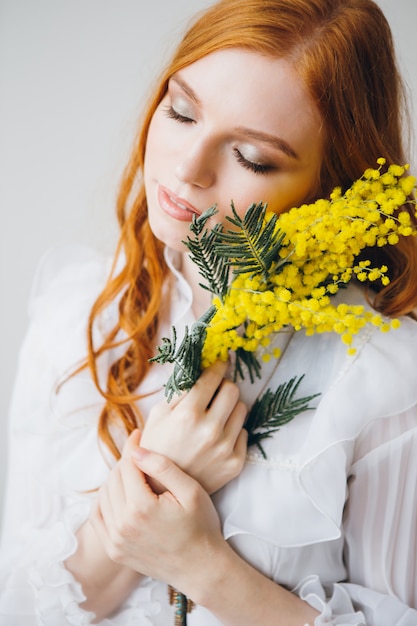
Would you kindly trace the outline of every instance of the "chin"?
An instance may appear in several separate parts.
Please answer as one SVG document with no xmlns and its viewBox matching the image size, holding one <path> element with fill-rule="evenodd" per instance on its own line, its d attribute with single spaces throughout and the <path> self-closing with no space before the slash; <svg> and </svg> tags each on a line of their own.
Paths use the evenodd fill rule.
<svg viewBox="0 0 417 626">
<path fill-rule="evenodd" d="M 157 220 L 155 224 L 153 220 L 149 220 L 151 230 L 154 235 L 161 243 L 170 248 L 179 252 L 184 252 L 186 248 L 183 242 L 186 238 L 189 231 L 188 227 L 177 229 L 171 224 L 164 224 Z"/>
</svg>

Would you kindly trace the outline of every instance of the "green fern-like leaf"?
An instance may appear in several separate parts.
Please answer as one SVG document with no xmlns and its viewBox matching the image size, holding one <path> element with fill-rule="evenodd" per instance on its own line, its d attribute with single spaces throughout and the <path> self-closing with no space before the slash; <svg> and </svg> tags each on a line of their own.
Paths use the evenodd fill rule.
<svg viewBox="0 0 417 626">
<path fill-rule="evenodd" d="M 216 251 L 219 256 L 227 259 L 227 263 L 233 266 L 233 273 L 261 273 L 266 280 L 273 263 L 279 259 L 279 254 L 284 236 L 282 232 L 275 232 L 276 228 L 277 214 L 265 223 L 265 217 L 267 205 L 262 203 L 251 205 L 242 219 L 238 214 L 232 202 L 233 217 L 228 216 L 227 220 L 236 228 L 226 231 L 222 230 L 217 236 Z"/>
<path fill-rule="evenodd" d="M 184 242 L 190 252 L 190 258 L 197 266 L 200 274 L 207 283 L 199 283 L 203 288 L 218 296 L 222 299 L 227 291 L 229 280 L 229 265 L 224 257 L 219 256 L 216 249 L 216 241 L 223 228 L 221 224 L 215 225 L 213 229 L 209 230 L 205 228 L 207 222 L 209 218 L 216 214 L 217 211 L 215 207 L 211 207 L 198 217 L 194 215 L 190 227 L 193 237 L 188 236 Z"/>
<path fill-rule="evenodd" d="M 297 415 L 307 410 L 311 410 L 309 403 L 320 394 L 316 394 L 299 398 L 295 397 L 300 384 L 304 376 L 291 378 L 288 382 L 282 384 L 274 391 L 268 389 L 261 397 L 256 400 L 246 420 L 245 427 L 249 433 L 248 442 L 248 446 L 256 445 L 260 451 L 262 455 L 266 458 L 265 452 L 261 444 L 261 440 L 271 437 L 273 433 L 279 430 L 279 427 L 289 422 Z"/>
<path fill-rule="evenodd" d="M 172 339 L 166 337 L 162 338 L 162 344 L 157 347 L 157 354 L 153 357 L 149 359 L 149 362 L 156 362 L 161 364 L 168 363 L 173 363 L 175 359 L 176 345 L 177 338 L 176 331 L 175 327 L 173 325 L 172 330 Z"/>
<path fill-rule="evenodd" d="M 212 306 L 192 325 L 191 330 L 186 326 L 184 337 L 180 345 L 177 350 L 177 339 L 175 327 L 172 327 L 173 339 L 163 338 L 162 343 L 157 349 L 158 353 L 155 357 L 151 358 L 149 362 L 157 362 L 161 364 L 168 363 L 174 364 L 173 371 L 165 386 L 165 392 L 168 402 L 172 399 L 174 393 L 179 395 L 183 391 L 189 391 L 198 379 L 201 373 L 201 357 L 205 339 L 207 326 L 214 315 L 216 308 Z"/>
<path fill-rule="evenodd" d="M 245 380 L 245 369 L 249 375 L 249 377 L 252 384 L 256 378 L 260 378 L 261 374 L 261 365 L 254 352 L 245 351 L 244 349 L 238 348 L 235 352 L 236 356 L 235 363 L 235 371 L 234 378 L 236 382 L 238 379 Z"/>
</svg>

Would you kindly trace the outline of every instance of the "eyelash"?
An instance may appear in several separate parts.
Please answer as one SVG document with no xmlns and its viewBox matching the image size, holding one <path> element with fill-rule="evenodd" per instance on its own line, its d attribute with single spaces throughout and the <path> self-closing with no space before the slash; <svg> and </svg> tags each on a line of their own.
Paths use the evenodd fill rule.
<svg viewBox="0 0 417 626">
<path fill-rule="evenodd" d="M 269 165 L 264 165 L 259 163 L 253 162 L 245 158 L 237 148 L 235 148 L 234 153 L 238 162 L 246 169 L 256 174 L 262 175 L 267 173 L 273 168 Z M 189 118 L 179 113 L 171 106 L 166 106 L 164 110 L 167 117 L 176 121 L 180 123 L 190 124 L 196 122 L 191 118 Z"/>
<path fill-rule="evenodd" d="M 181 123 L 194 123 L 195 121 L 193 119 L 180 114 L 171 106 L 166 106 L 164 109 L 165 113 L 168 118 L 172 119 Z"/>
<path fill-rule="evenodd" d="M 265 174 L 269 172 L 273 167 L 269 165 L 264 165 L 259 163 L 253 162 L 245 158 L 240 152 L 237 148 L 234 148 L 234 153 L 238 162 L 244 167 L 249 170 L 256 174 Z"/>
</svg>

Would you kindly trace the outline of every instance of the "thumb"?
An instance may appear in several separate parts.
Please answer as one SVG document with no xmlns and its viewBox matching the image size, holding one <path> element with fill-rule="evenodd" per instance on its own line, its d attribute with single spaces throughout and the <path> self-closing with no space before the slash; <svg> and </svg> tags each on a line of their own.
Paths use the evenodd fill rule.
<svg viewBox="0 0 417 626">
<path fill-rule="evenodd" d="M 134 429 L 130 434 L 124 444 L 122 452 L 122 456 L 130 455 L 133 451 L 137 449 L 139 445 L 142 433 L 139 429 Z"/>
<path fill-rule="evenodd" d="M 196 487 L 202 489 L 199 483 L 183 471 L 173 462 L 167 457 L 147 449 L 138 447 L 131 453 L 133 461 L 138 468 L 145 474 L 156 481 L 172 494 L 177 501 L 184 502 L 187 498 L 187 494 L 190 493 L 190 488 L 193 492 Z"/>
</svg>

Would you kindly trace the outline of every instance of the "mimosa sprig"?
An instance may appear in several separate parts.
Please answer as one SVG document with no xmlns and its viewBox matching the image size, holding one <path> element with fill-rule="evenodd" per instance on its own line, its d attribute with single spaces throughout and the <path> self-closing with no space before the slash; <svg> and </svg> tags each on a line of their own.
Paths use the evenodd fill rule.
<svg viewBox="0 0 417 626">
<path fill-rule="evenodd" d="M 279 356 L 279 351 L 271 346 L 271 336 L 286 329 L 305 330 L 307 335 L 325 332 L 337 332 L 352 355 L 355 351 L 353 337 L 367 324 L 375 325 L 383 332 L 399 326 L 398 320 L 388 320 L 362 306 L 332 303 L 332 296 L 354 278 L 362 282 L 380 281 L 383 286 L 389 284 L 388 267 L 372 267 L 370 260 L 358 260 L 359 255 L 367 248 L 396 244 L 400 237 L 417 235 L 409 209 L 416 204 L 412 196 L 416 186 L 416 178 L 405 174 L 408 166 L 391 165 L 382 172 L 386 160 L 378 159 L 378 169 L 369 169 L 343 194 L 337 187 L 330 196 L 277 215 L 267 211 L 266 203 L 252 204 L 242 219 L 231 204 L 232 215 L 227 218 L 230 229 L 218 224 L 211 230 L 206 229 L 207 221 L 217 213 L 214 207 L 192 221 L 186 244 L 204 282 L 201 286 L 213 293 L 212 306 L 185 335 L 177 350 L 175 333 L 173 340 L 165 339 L 153 360 L 161 363 L 170 362 L 174 364 L 174 371 L 165 388 L 167 397 L 192 387 L 203 369 L 219 359 L 226 361 L 232 352 L 235 356 L 235 378 L 244 378 L 247 373 L 252 381 L 261 375 L 262 362 Z M 265 422 L 255 420 L 257 431 L 273 426 L 271 415 Z M 304 411 L 311 398 L 300 399 Z M 299 382 L 292 391 L 296 392 Z"/>
</svg>

